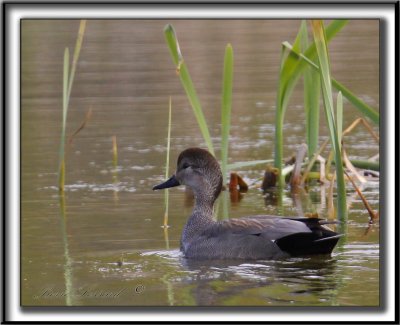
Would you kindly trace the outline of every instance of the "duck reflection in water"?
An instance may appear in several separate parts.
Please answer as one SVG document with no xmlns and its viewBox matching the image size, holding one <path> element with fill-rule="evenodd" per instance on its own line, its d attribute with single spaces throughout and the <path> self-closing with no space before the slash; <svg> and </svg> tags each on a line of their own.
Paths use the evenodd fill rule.
<svg viewBox="0 0 400 325">
<path fill-rule="evenodd" d="M 255 306 L 265 305 L 278 306 L 293 306 L 293 303 L 329 305 L 334 301 L 335 293 L 340 286 L 341 278 L 337 276 L 337 260 L 327 255 L 316 255 L 307 257 L 292 257 L 282 260 L 220 260 L 203 260 L 182 258 L 182 266 L 191 271 L 191 275 L 186 277 L 186 282 L 192 286 L 191 294 L 197 306 L 218 306 L 222 302 L 231 301 L 242 306 L 246 305 Z"/>
</svg>

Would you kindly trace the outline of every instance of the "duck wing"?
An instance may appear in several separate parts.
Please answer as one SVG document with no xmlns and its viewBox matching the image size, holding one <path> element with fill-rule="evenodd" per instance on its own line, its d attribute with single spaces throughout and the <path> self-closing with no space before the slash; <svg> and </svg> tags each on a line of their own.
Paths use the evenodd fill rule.
<svg viewBox="0 0 400 325">
<path fill-rule="evenodd" d="M 315 254 L 330 254 L 341 236 L 335 232 L 324 226 L 324 224 L 331 223 L 318 218 L 287 218 L 263 215 L 258 216 L 246 217 L 222 221 L 214 225 L 206 231 L 207 236 L 218 236 L 231 234 L 250 239 L 257 235 L 260 241 L 270 241 L 275 243 L 281 250 L 286 252 L 293 256 Z"/>
<path fill-rule="evenodd" d="M 214 225 L 209 232 L 210 235 L 216 235 L 228 232 L 235 234 L 262 236 L 266 239 L 273 241 L 283 237 L 297 233 L 311 233 L 312 231 L 307 225 L 306 223 L 288 218 L 283 218 L 274 216 L 262 215 L 256 215 L 256 216 L 232 219 L 222 221 Z"/>
</svg>

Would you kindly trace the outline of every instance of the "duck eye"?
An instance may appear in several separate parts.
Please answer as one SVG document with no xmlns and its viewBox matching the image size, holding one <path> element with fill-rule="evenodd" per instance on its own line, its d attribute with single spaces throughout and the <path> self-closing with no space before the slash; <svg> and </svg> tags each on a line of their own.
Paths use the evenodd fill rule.
<svg viewBox="0 0 400 325">
<path fill-rule="evenodd" d="M 186 162 L 184 164 L 183 162 L 182 169 L 187 169 L 190 165 Z"/>
</svg>

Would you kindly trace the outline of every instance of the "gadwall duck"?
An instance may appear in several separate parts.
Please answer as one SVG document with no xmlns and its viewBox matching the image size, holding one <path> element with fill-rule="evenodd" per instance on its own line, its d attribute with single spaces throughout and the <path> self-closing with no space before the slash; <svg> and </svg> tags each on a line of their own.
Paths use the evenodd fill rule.
<svg viewBox="0 0 400 325">
<path fill-rule="evenodd" d="M 186 258 L 199 259 L 275 259 L 284 257 L 317 254 L 330 254 L 341 236 L 325 227 L 326 222 L 318 218 L 285 218 L 277 216 L 259 215 L 220 221 L 215 221 L 213 217 L 213 206 L 222 189 L 222 174 L 218 162 L 208 151 L 198 148 L 190 148 L 183 151 L 178 157 L 176 173 L 164 183 L 154 186 L 153 190 L 163 189 L 183 185 L 187 186 L 194 192 L 195 202 L 193 210 L 183 230 L 180 248 Z"/>
</svg>

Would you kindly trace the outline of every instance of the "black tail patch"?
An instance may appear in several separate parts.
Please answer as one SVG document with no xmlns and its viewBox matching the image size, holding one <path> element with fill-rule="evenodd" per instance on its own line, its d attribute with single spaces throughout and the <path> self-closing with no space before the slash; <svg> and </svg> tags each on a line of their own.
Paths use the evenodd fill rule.
<svg viewBox="0 0 400 325">
<path fill-rule="evenodd" d="M 331 236 L 321 237 L 319 234 L 312 232 L 308 233 L 298 233 L 283 237 L 279 239 L 275 242 L 279 247 L 282 250 L 288 253 L 293 256 L 309 255 L 316 254 L 331 254 L 331 253 L 338 241 L 341 236 L 336 234 Z"/>
</svg>

